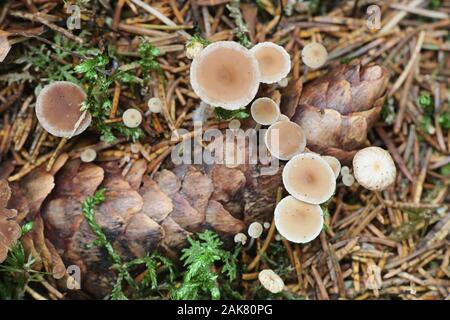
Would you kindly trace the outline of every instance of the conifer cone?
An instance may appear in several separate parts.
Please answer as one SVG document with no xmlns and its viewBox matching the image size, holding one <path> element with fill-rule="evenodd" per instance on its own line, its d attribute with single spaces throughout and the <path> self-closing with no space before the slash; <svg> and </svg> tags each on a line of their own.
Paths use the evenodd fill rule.
<svg viewBox="0 0 450 320">
<path fill-rule="evenodd" d="M 135 162 L 127 174 L 123 177 L 122 170 L 116 162 L 106 162 L 101 165 L 81 163 L 78 159 L 69 161 L 55 177 L 55 187 L 42 208 L 41 213 L 46 225 L 46 236 L 54 245 L 67 266 L 73 264 L 81 269 L 82 289 L 97 297 L 102 297 L 111 292 L 115 277 L 107 253 L 102 247 L 88 247 L 96 238 L 83 216 L 81 206 L 86 197 L 93 195 L 98 188 L 105 188 L 105 201 L 95 209 L 95 218 L 114 248 L 125 262 L 157 250 L 176 260 L 179 250 L 187 244 L 187 236 L 206 229 L 211 229 L 218 233 L 224 240 L 230 242 L 235 234 L 244 230 L 247 223 L 257 220 L 263 222 L 272 215 L 275 204 L 276 190 L 281 181 L 279 174 L 270 176 L 256 176 L 254 172 L 257 168 L 244 165 L 234 168 L 218 165 L 206 167 L 190 165 L 182 165 L 169 170 L 161 170 L 153 177 L 147 174 L 147 162 L 142 159 Z"/>
<path fill-rule="evenodd" d="M 379 117 L 384 99 L 389 76 L 387 70 L 379 65 L 363 66 L 356 60 L 346 65 L 340 65 L 327 74 L 306 85 L 301 93 L 296 109 L 290 111 L 291 120 L 297 123 L 305 130 L 308 148 L 321 154 L 334 156 L 344 162 L 350 161 L 357 150 L 362 147 L 367 137 L 367 133 Z"/>
</svg>

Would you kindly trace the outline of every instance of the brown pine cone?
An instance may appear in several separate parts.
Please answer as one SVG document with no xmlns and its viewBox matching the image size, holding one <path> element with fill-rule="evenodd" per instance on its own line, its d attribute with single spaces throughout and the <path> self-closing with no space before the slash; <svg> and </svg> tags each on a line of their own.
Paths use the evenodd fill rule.
<svg viewBox="0 0 450 320">
<path fill-rule="evenodd" d="M 275 203 L 276 190 L 281 181 L 280 175 L 254 177 L 254 168 L 244 165 L 237 168 L 229 168 L 222 165 L 216 165 L 206 168 L 190 165 L 183 165 L 170 170 L 161 170 L 153 178 L 146 174 L 148 164 L 142 159 L 135 162 L 125 177 L 116 162 L 107 162 L 100 165 L 82 163 L 78 160 L 70 160 L 56 176 L 54 190 L 40 212 L 46 224 L 46 235 L 54 245 L 67 265 L 75 264 L 81 269 L 82 289 L 100 298 L 110 292 L 115 277 L 105 250 L 97 247 L 86 248 L 96 238 L 82 215 L 81 206 L 86 197 L 93 195 L 99 186 L 105 188 L 105 201 L 95 209 L 95 217 L 109 240 L 125 261 L 144 256 L 151 251 L 159 250 L 169 257 L 176 258 L 179 250 L 187 244 L 187 235 L 206 229 L 212 229 L 228 241 L 237 233 L 243 231 L 247 223 L 255 220 L 264 221 L 272 215 Z"/>
<path fill-rule="evenodd" d="M 363 66 L 356 60 L 347 65 L 340 65 L 324 76 L 317 79 L 304 87 L 295 110 L 288 116 L 292 116 L 291 120 L 298 123 L 305 130 L 308 148 L 321 154 L 333 155 L 345 162 L 351 160 L 355 152 L 363 145 L 366 140 L 368 132 L 380 114 L 388 81 L 388 71 L 380 65 Z"/>
</svg>

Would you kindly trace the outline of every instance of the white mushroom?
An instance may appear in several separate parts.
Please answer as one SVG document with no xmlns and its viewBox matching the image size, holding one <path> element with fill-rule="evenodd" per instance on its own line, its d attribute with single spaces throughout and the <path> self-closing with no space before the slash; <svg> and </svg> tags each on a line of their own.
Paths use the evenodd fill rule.
<svg viewBox="0 0 450 320">
<path fill-rule="evenodd" d="M 275 209 L 274 215 L 275 225 L 278 231 L 283 237 L 292 242 L 299 243 L 306 243 L 315 239 L 320 233 L 323 227 L 324 220 L 323 217 L 323 211 L 319 205 L 311 204 L 298 200 L 292 196 L 287 196 L 278 203 Z"/>
<path fill-rule="evenodd" d="M 263 287 L 269 291 L 273 293 L 278 293 L 282 291 L 283 291 L 284 287 L 285 286 L 283 281 L 280 276 L 270 269 L 265 269 L 261 271 L 260 271 L 258 275 L 258 278 Z"/>
<path fill-rule="evenodd" d="M 370 190 L 376 191 L 380 191 L 384 190 L 394 183 L 396 175 L 396 169 L 395 164 L 389 152 L 379 147 L 367 147 L 357 152 L 354 157 L 353 164 L 354 175 L 359 184 Z"/>
<path fill-rule="evenodd" d="M 193 90 L 199 96 L 201 100 L 213 106 L 218 106 L 230 110 L 235 110 L 247 105 L 253 100 L 259 88 L 260 74 L 257 61 L 253 55 L 243 46 L 233 41 L 219 41 L 209 45 L 200 52 L 194 59 L 191 65 L 190 72 L 190 79 Z"/>
<path fill-rule="evenodd" d="M 269 127 L 265 134 L 265 145 L 272 155 L 281 160 L 289 160 L 294 156 L 304 151 L 306 144 L 306 136 L 302 128 L 296 123 L 289 121 L 278 121 Z"/>
<path fill-rule="evenodd" d="M 82 88 L 74 83 L 66 81 L 57 81 L 45 86 L 40 92 L 37 98 L 35 111 L 38 120 L 41 125 L 46 131 L 55 136 L 68 138 L 74 135 L 78 135 L 88 128 L 91 122 L 91 115 L 88 113 L 81 113 L 81 103 L 85 100 L 86 96 Z"/>
<path fill-rule="evenodd" d="M 238 130 L 240 128 L 241 124 L 240 120 L 236 119 L 234 119 L 229 122 L 228 126 L 230 130 Z"/>
<path fill-rule="evenodd" d="M 329 164 L 332 169 L 334 173 L 336 178 L 338 178 L 341 169 L 341 165 L 338 159 L 332 156 L 322 156 L 323 159 Z"/>
<path fill-rule="evenodd" d="M 342 166 L 341 170 L 340 171 L 342 176 L 346 175 L 350 173 L 350 168 L 347 166 Z"/>
<path fill-rule="evenodd" d="M 234 237 L 234 242 L 237 243 L 241 243 L 242 245 L 246 245 L 245 244 L 247 240 L 247 236 L 243 233 L 237 233 Z"/>
<path fill-rule="evenodd" d="M 253 238 L 259 238 L 261 235 L 263 231 L 263 226 L 258 222 L 254 222 L 249 225 L 248 232 L 249 236 Z"/>
<path fill-rule="evenodd" d="M 264 226 L 265 229 L 269 229 L 271 225 L 270 222 L 264 222 L 263 226 Z"/>
<path fill-rule="evenodd" d="M 289 81 L 287 77 L 286 77 L 282 79 L 277 83 L 279 87 L 283 87 L 281 88 L 287 87 Z"/>
<path fill-rule="evenodd" d="M 355 180 L 354 176 L 351 174 L 346 174 L 342 176 L 342 181 L 345 186 L 350 187 L 354 184 Z"/>
<path fill-rule="evenodd" d="M 280 111 L 279 107 L 276 102 L 272 99 L 267 97 L 257 98 L 252 104 L 251 107 L 251 114 L 253 118 L 258 124 L 265 125 L 270 125 L 277 121 L 280 115 Z"/>
<path fill-rule="evenodd" d="M 328 53 L 325 47 L 320 43 L 316 42 L 313 42 L 308 44 L 303 48 L 302 53 L 302 59 L 305 65 L 309 67 L 314 69 L 319 68 L 324 65 L 327 59 L 328 55 Z"/>
<path fill-rule="evenodd" d="M 126 127 L 133 128 L 137 127 L 141 124 L 142 120 L 142 114 L 137 109 L 131 108 L 129 109 L 128 109 L 123 113 L 122 118 L 123 122 Z"/>
<path fill-rule="evenodd" d="M 335 190 L 336 182 L 334 172 L 325 160 L 319 155 L 315 153 L 302 153 L 292 158 L 286 165 L 282 173 L 283 183 L 287 191 L 293 196 L 299 200 L 313 204 L 319 204 L 328 200 L 333 194 Z"/>
<path fill-rule="evenodd" d="M 163 105 L 162 101 L 160 98 L 156 97 L 153 97 L 148 100 L 148 107 L 150 112 L 155 113 L 159 113 L 162 111 Z"/>
<path fill-rule="evenodd" d="M 261 76 L 261 82 L 271 84 L 279 81 L 287 76 L 291 68 L 291 62 L 290 57 L 286 50 L 283 47 L 271 42 L 263 42 L 256 45 L 250 50 L 253 54 L 258 62 L 260 72 Z"/>
<path fill-rule="evenodd" d="M 87 149 L 86 149 L 81 152 L 80 157 L 81 161 L 87 163 L 94 161 L 96 158 L 97 154 L 95 150 L 91 148 Z"/>
</svg>

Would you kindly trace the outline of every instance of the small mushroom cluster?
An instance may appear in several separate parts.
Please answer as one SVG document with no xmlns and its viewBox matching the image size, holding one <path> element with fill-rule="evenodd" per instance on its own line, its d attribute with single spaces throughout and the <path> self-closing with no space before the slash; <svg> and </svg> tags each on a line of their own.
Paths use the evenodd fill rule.
<svg viewBox="0 0 450 320">
<path fill-rule="evenodd" d="M 287 240 L 298 243 L 310 242 L 320 234 L 324 223 L 321 205 L 330 199 L 334 193 L 336 186 L 336 180 L 341 172 L 343 183 L 347 186 L 353 184 L 355 178 L 360 185 L 370 190 L 377 191 L 385 190 L 395 181 L 396 169 L 393 159 L 387 151 L 378 147 L 367 147 L 357 152 L 353 160 L 354 178 L 350 172 L 350 168 L 345 166 L 341 168 L 341 164 L 336 158 L 329 156 L 321 156 L 316 153 L 308 152 L 299 154 L 291 158 L 284 167 L 282 175 L 284 187 L 290 195 L 280 201 L 275 209 L 274 218 L 278 232 Z"/>
<path fill-rule="evenodd" d="M 260 83 L 275 83 L 286 77 L 291 68 L 290 56 L 283 47 L 270 42 L 259 43 L 249 50 L 243 46 L 233 41 L 218 41 L 207 46 L 194 55 L 190 70 L 190 79 L 193 90 L 202 101 L 212 106 L 217 106 L 229 110 L 236 110 L 248 105 L 255 97 L 258 91 Z M 261 121 L 265 124 L 270 124 L 277 120 L 279 115 L 278 106 L 274 106 L 268 99 L 256 101 L 253 107 L 255 114 L 261 114 Z M 260 116 L 254 115 L 255 119 Z"/>
</svg>

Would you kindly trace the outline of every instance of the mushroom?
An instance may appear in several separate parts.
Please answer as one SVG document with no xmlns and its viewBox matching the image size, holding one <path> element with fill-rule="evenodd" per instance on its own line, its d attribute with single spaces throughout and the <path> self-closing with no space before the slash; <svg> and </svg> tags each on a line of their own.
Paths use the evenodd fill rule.
<svg viewBox="0 0 450 320">
<path fill-rule="evenodd" d="M 253 238 L 259 238 L 261 235 L 263 231 L 263 226 L 258 222 L 254 222 L 249 225 L 248 232 L 249 236 Z"/>
<path fill-rule="evenodd" d="M 272 155 L 281 160 L 288 160 L 297 154 L 303 152 L 306 145 L 306 136 L 302 128 L 294 122 L 288 121 L 278 121 L 270 126 L 266 132 L 265 137 L 265 145 Z"/>
<path fill-rule="evenodd" d="M 278 121 L 290 121 L 289 117 L 283 114 L 280 114 Z"/>
<path fill-rule="evenodd" d="M 350 173 L 350 168 L 347 166 L 342 166 L 341 170 L 340 171 L 340 172 L 342 176 L 346 175 Z"/>
<path fill-rule="evenodd" d="M 241 243 L 242 245 L 246 245 L 245 244 L 247 240 L 247 236 L 243 233 L 237 233 L 234 237 L 234 242 L 237 243 Z"/>
<path fill-rule="evenodd" d="M 142 120 L 142 115 L 137 109 L 131 108 L 125 111 L 122 116 L 122 119 L 125 126 L 131 128 L 135 128 L 139 126 L 141 124 Z"/>
<path fill-rule="evenodd" d="M 278 86 L 282 88 L 288 87 L 287 86 L 289 81 L 288 78 L 287 79 L 286 77 L 282 79 L 277 82 Z"/>
<path fill-rule="evenodd" d="M 35 111 L 38 120 L 40 124 L 46 131 L 55 136 L 68 138 L 74 135 L 78 135 L 87 129 L 91 122 L 91 115 L 80 110 L 81 104 L 86 98 L 85 93 L 81 87 L 71 82 L 65 81 L 56 81 L 45 86 L 40 92 L 37 98 Z"/>
<path fill-rule="evenodd" d="M 271 225 L 270 222 L 265 222 L 264 221 L 263 226 L 265 229 L 269 229 Z"/>
<path fill-rule="evenodd" d="M 298 200 L 292 196 L 287 196 L 280 201 L 275 208 L 274 217 L 275 225 L 278 231 L 283 237 L 292 242 L 299 243 L 306 243 L 311 241 L 319 235 L 323 227 L 324 220 L 323 217 L 323 212 L 320 206 L 315 204 L 311 204 Z"/>
<path fill-rule="evenodd" d="M 280 115 L 280 111 L 279 107 L 276 102 L 272 99 L 267 97 L 257 98 L 252 104 L 251 107 L 251 114 L 253 118 L 258 124 L 265 125 L 271 125 L 279 119 Z"/>
<path fill-rule="evenodd" d="M 354 184 L 355 180 L 354 176 L 350 174 L 346 174 L 342 176 L 342 181 L 345 186 L 350 187 Z"/>
<path fill-rule="evenodd" d="M 328 200 L 334 193 L 336 185 L 335 175 L 333 171 L 326 161 L 320 156 L 320 155 L 310 152 L 312 153 L 304 153 L 294 156 L 286 165 L 282 174 L 283 183 L 287 191 L 293 196 L 299 200 L 313 204 L 319 204 Z"/>
<path fill-rule="evenodd" d="M 323 159 L 329 164 L 333 171 L 335 175 L 335 178 L 338 178 L 341 168 L 341 165 L 338 159 L 332 156 L 322 156 Z"/>
<path fill-rule="evenodd" d="M 150 112 L 155 113 L 159 113 L 162 111 L 163 105 L 162 100 L 157 97 L 153 97 L 148 100 L 148 107 Z"/>
<path fill-rule="evenodd" d="M 327 59 L 328 55 L 328 53 L 325 47 L 320 43 L 316 42 L 314 42 L 307 44 L 302 50 L 302 59 L 305 65 L 309 67 L 314 69 L 319 68 L 324 65 Z"/>
<path fill-rule="evenodd" d="M 277 82 L 281 80 L 287 76 L 291 68 L 291 62 L 290 57 L 286 50 L 283 47 L 271 42 L 263 42 L 256 45 L 250 50 L 258 62 L 258 64 L 261 76 L 261 82 L 270 84 Z"/>
<path fill-rule="evenodd" d="M 367 189 L 375 191 L 380 191 L 384 190 L 388 187 L 395 181 L 396 173 L 396 168 L 393 160 L 389 152 L 379 147 L 373 147 L 368 147 L 358 151 L 355 155 L 353 161 L 353 165 L 354 175 L 359 184 Z"/>
<path fill-rule="evenodd" d="M 230 130 L 237 130 L 241 127 L 241 123 L 240 120 L 236 119 L 234 119 L 229 122 L 228 126 Z"/>
<path fill-rule="evenodd" d="M 97 154 L 95 150 L 91 148 L 87 149 L 86 149 L 81 152 L 80 157 L 81 161 L 87 163 L 94 161 L 96 158 Z"/>
<path fill-rule="evenodd" d="M 230 110 L 235 110 L 247 105 L 253 100 L 259 88 L 260 74 L 257 61 L 251 53 L 243 46 L 233 41 L 219 41 L 209 45 L 198 54 L 194 59 L 191 65 L 190 72 L 190 79 L 193 90 L 199 96 L 201 100 L 213 106 L 218 106 Z"/>
<path fill-rule="evenodd" d="M 278 293 L 282 291 L 283 291 L 284 287 L 285 286 L 283 281 L 280 276 L 270 269 L 264 269 L 259 272 L 258 277 L 259 280 L 263 287 L 272 293 Z"/>
</svg>

